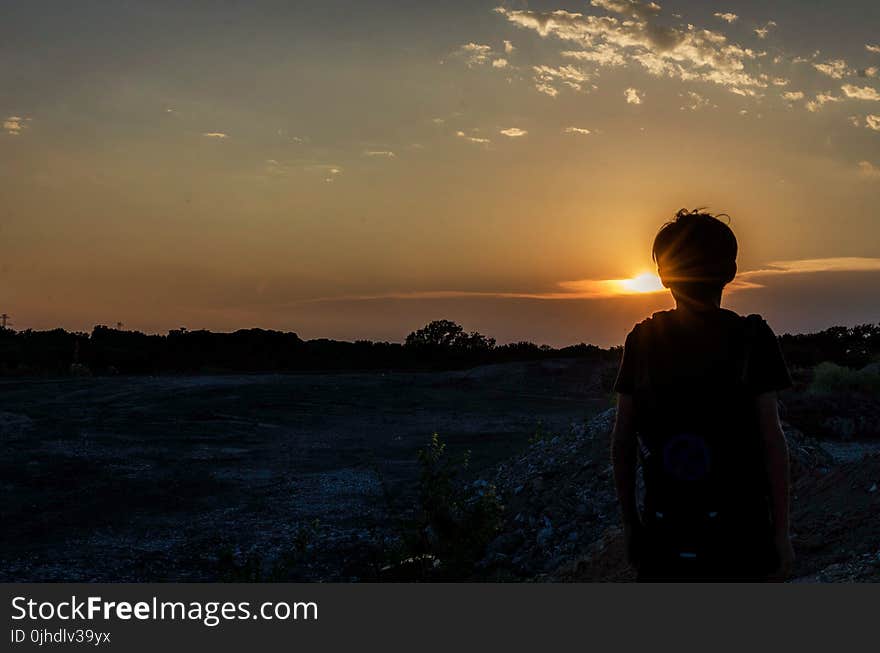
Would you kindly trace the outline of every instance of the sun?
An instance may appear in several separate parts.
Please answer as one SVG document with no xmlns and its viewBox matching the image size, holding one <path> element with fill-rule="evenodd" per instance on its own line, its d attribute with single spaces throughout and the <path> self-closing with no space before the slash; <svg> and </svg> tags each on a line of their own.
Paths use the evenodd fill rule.
<svg viewBox="0 0 880 653">
<path fill-rule="evenodd" d="M 646 272 L 629 279 L 622 280 L 620 283 L 625 290 L 632 293 L 649 293 L 663 290 L 662 282 L 656 274 L 650 272 Z"/>
</svg>

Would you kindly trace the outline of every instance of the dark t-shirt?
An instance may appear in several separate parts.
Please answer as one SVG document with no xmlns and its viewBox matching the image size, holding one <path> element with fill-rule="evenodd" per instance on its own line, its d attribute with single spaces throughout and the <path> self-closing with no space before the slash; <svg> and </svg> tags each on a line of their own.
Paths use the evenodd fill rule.
<svg viewBox="0 0 880 653">
<path fill-rule="evenodd" d="M 791 380 L 776 337 L 764 319 L 756 319 L 753 332 L 746 336 L 747 320 L 731 311 L 719 309 L 713 311 L 685 314 L 675 310 L 659 312 L 635 326 L 627 336 L 623 357 L 614 388 L 617 393 L 634 394 L 641 377 L 649 373 L 653 386 L 673 391 L 680 396 L 690 390 L 699 394 L 732 381 L 731 376 L 742 373 L 744 383 L 751 395 L 790 388 Z M 745 346 L 750 348 L 747 356 L 744 351 Z"/>
<path fill-rule="evenodd" d="M 781 390 L 791 384 L 776 336 L 760 316 L 745 318 L 727 310 L 719 309 L 698 313 L 685 313 L 675 310 L 656 313 L 636 326 L 628 336 L 615 388 L 616 392 L 634 396 L 634 425 L 640 441 L 647 503 L 669 505 L 706 502 L 754 511 L 767 491 L 755 397 L 765 392 Z"/>
</svg>

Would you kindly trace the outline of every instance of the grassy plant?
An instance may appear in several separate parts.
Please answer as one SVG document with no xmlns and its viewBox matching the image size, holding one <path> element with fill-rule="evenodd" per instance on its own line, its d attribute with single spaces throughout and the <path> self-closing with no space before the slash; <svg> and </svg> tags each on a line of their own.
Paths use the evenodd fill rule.
<svg viewBox="0 0 880 653">
<path fill-rule="evenodd" d="M 493 484 L 483 481 L 468 482 L 465 476 L 470 464 L 470 452 L 454 458 L 448 454 L 446 446 L 435 433 L 426 447 L 419 451 L 418 462 L 421 470 L 419 482 L 419 509 L 415 520 L 399 551 L 398 572 L 404 567 L 408 568 L 407 576 L 416 579 L 443 579 L 466 578 L 472 575 L 475 563 L 481 559 L 489 542 L 495 537 L 501 526 L 503 507 Z"/>
<path fill-rule="evenodd" d="M 817 394 L 852 393 L 875 394 L 880 392 L 880 365 L 870 365 L 858 370 L 842 366 L 829 362 L 824 362 L 816 366 L 813 376 L 813 380 L 810 386 L 810 392 Z"/>
</svg>

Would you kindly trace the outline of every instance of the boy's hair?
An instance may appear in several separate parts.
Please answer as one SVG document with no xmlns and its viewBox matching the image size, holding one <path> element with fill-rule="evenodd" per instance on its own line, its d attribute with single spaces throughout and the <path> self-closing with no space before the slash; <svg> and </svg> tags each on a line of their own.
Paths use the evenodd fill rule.
<svg viewBox="0 0 880 653">
<path fill-rule="evenodd" d="M 694 297 L 704 297 L 718 292 L 735 277 L 738 245 L 732 230 L 718 217 L 729 217 L 724 214 L 716 216 L 699 209 L 690 210 L 680 209 L 672 221 L 666 223 L 655 237 L 652 253 L 664 285 Z"/>
</svg>

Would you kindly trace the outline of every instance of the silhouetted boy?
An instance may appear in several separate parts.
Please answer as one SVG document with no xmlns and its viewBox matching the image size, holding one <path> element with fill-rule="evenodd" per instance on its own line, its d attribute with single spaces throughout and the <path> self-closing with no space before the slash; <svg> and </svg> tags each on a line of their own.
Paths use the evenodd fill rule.
<svg viewBox="0 0 880 653">
<path fill-rule="evenodd" d="M 637 567 L 639 580 L 757 580 L 788 575 L 793 558 L 789 537 L 789 478 L 788 451 L 778 416 L 776 392 L 790 386 L 790 378 L 774 333 L 759 315 L 743 317 L 720 307 L 723 288 L 736 277 L 737 240 L 727 224 L 704 212 L 682 210 L 657 233 L 652 253 L 664 286 L 670 289 L 677 305 L 674 310 L 659 312 L 635 326 L 627 338 L 615 389 L 619 394 L 612 449 L 615 480 L 622 513 L 628 560 Z M 644 480 L 644 503 L 639 510 L 636 486 L 637 459 L 641 463 Z"/>
</svg>

